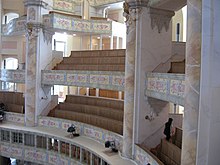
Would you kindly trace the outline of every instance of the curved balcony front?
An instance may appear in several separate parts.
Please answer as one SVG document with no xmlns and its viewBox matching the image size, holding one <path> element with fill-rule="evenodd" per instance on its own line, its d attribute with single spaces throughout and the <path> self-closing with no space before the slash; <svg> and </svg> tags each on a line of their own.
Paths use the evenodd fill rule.
<svg viewBox="0 0 220 165">
<path fill-rule="evenodd" d="M 16 18 L 10 21 L 8 24 L 2 25 L 2 35 L 4 36 L 19 35 L 23 35 L 25 32 L 26 21 L 27 17 L 25 16 L 21 16 L 23 17 Z"/>
<path fill-rule="evenodd" d="M 153 165 L 163 165 L 150 152 L 146 152 L 137 145 L 135 145 L 134 152 L 134 161 L 121 159 L 120 154 L 109 152 L 109 149 L 104 149 L 104 142 L 108 140 L 114 140 L 120 152 L 122 144 L 122 136 L 113 132 L 92 126 L 91 125 L 73 121 L 55 118 L 40 116 L 38 118 L 38 126 L 34 127 L 24 127 L 24 115 L 22 114 L 12 113 L 6 112 L 6 122 L 3 122 L 0 127 L 0 136 L 1 140 L 0 147 L 0 155 L 8 157 L 12 157 L 17 159 L 44 164 L 61 165 L 69 165 L 76 164 L 80 165 L 87 164 L 93 164 L 98 165 L 105 164 L 109 165 L 124 164 L 128 165 L 137 164 L 143 165 L 149 163 Z M 71 124 L 73 124 L 77 127 L 77 131 L 81 136 L 73 138 L 66 131 Z M 24 140 L 28 137 L 33 139 L 31 143 Z M 18 136 L 18 139 L 14 138 Z M 57 145 L 54 143 L 57 142 Z"/>
</svg>

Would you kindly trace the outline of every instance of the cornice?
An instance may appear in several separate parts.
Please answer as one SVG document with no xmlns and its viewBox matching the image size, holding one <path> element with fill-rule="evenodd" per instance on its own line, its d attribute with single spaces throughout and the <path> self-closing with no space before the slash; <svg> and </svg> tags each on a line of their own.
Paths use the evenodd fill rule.
<svg viewBox="0 0 220 165">
<path fill-rule="evenodd" d="M 128 3 L 129 7 L 132 8 L 144 7 L 148 7 L 149 0 L 127 0 L 126 3 Z"/>
<path fill-rule="evenodd" d="M 29 6 L 40 6 L 47 9 L 48 8 L 52 8 L 47 4 L 49 3 L 47 3 L 43 0 L 24 0 L 24 4 L 26 7 Z"/>
</svg>

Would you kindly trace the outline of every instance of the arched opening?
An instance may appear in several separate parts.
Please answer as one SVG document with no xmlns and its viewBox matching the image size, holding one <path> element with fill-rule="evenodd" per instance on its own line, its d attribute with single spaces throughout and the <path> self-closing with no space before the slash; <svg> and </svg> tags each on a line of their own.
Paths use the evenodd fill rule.
<svg viewBox="0 0 220 165">
<path fill-rule="evenodd" d="M 17 69 L 18 67 L 18 60 L 15 58 L 10 57 L 5 59 L 2 61 L 2 69 Z"/>
<path fill-rule="evenodd" d="M 8 57 L 10 58 L 5 58 L 2 62 L 2 69 L 14 69 L 14 70 L 18 68 L 18 60 L 16 58 Z M 16 91 L 17 86 L 16 83 L 7 82 L 3 82 L 2 85 L 2 90 L 9 91 Z"/>
<path fill-rule="evenodd" d="M 2 19 L 2 21 L 3 19 L 2 24 L 6 24 L 10 22 L 11 20 L 19 17 L 19 14 L 15 13 L 8 13 L 4 15 Z"/>
</svg>

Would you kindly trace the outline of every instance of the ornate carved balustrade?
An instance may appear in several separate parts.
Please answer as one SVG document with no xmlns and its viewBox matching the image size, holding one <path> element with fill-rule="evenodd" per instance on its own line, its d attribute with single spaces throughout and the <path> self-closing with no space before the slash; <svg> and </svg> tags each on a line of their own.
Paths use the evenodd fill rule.
<svg viewBox="0 0 220 165">
<path fill-rule="evenodd" d="M 68 71 L 48 70 L 43 70 L 42 73 L 42 84 L 47 85 L 60 85 L 73 86 L 90 87 L 97 88 L 114 90 L 123 91 L 124 89 L 124 74 L 123 72 L 119 72 L 97 71 Z M 0 81 L 19 83 L 24 83 L 25 81 L 25 71 L 23 70 L 1 70 L 0 75 Z"/>
<path fill-rule="evenodd" d="M 145 94 L 146 96 L 155 98 L 166 101 L 175 103 L 179 105 L 184 105 L 184 99 L 185 79 L 185 75 L 183 74 L 178 74 L 158 73 L 147 73 L 146 75 L 146 79 Z"/>
<path fill-rule="evenodd" d="M 9 70 L 1 69 L 0 72 L 0 81 L 8 82 L 19 83 L 25 83 L 25 71 L 23 70 Z"/>
<path fill-rule="evenodd" d="M 98 71 L 65 71 L 59 70 L 61 71 L 55 70 L 51 70 L 45 71 L 46 70 L 42 71 L 42 84 L 49 85 L 56 85 L 54 84 L 61 85 L 66 85 L 86 87 L 90 87 L 104 89 L 116 90 L 120 91 L 124 91 L 124 73 L 122 72 L 118 72 Z"/>
<path fill-rule="evenodd" d="M 56 30 L 68 31 L 77 32 L 91 33 L 106 34 L 111 34 L 112 32 L 112 21 L 96 20 L 87 20 L 78 18 L 73 16 L 60 13 L 49 13 L 51 14 L 44 15 L 43 18 L 43 23 L 46 28 L 52 28 Z"/>
<path fill-rule="evenodd" d="M 10 113 L 6 112 L 6 119 L 7 123 L 0 126 L 0 137 L 1 141 L 0 146 L 0 155 L 8 157 L 8 156 L 19 159 L 38 163 L 47 164 L 65 164 L 63 165 L 72 164 L 90 164 L 91 161 L 94 164 L 104 164 L 105 162 L 108 164 L 114 163 L 109 159 L 113 156 L 108 157 L 97 148 L 97 150 L 93 149 L 92 145 L 85 145 L 84 143 L 88 141 L 88 144 L 96 143 L 100 146 L 101 143 L 104 147 L 104 142 L 108 140 L 116 140 L 116 145 L 121 148 L 122 142 L 122 136 L 112 132 L 86 124 L 72 121 L 48 117 L 40 116 L 38 119 L 38 127 L 29 128 L 24 127 L 24 114 Z M 152 154 L 148 153 L 139 147 L 140 146 L 135 145 L 134 154 L 134 161 L 138 164 L 143 165 L 149 162 L 154 165 L 160 165 L 160 163 L 152 157 Z M 67 129 L 73 123 L 82 137 L 82 139 L 73 139 L 68 136 Z M 19 131 L 14 127 L 20 126 Z M 89 137 L 90 139 L 94 139 L 94 141 L 84 138 Z M 29 141 L 25 141 L 26 138 L 29 138 Z M 120 162 L 117 157 L 116 160 Z M 91 155 L 88 157 L 85 155 Z M 114 158 L 117 155 L 113 155 Z M 129 164 L 133 164 L 130 161 Z M 99 143 L 95 142 L 96 141 L 100 142 Z"/>
<path fill-rule="evenodd" d="M 42 70 L 42 84 L 47 85 L 59 85 L 88 87 L 113 90 L 124 91 L 125 80 L 124 77 L 124 72 L 118 72 L 96 71 L 74 71 Z M 157 73 L 146 73 L 146 80 L 145 95 L 151 97 L 171 102 L 175 103 L 179 105 L 184 105 L 184 99 L 183 101 L 184 96 L 185 82 L 185 74 Z M 0 81 L 12 82 L 17 83 L 25 83 L 25 70 L 1 70 L 0 75 Z"/>
</svg>

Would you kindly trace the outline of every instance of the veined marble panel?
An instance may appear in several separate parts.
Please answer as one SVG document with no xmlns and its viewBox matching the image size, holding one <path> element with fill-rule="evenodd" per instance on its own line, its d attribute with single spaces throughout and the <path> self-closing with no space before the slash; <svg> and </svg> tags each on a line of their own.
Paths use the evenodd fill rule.
<svg viewBox="0 0 220 165">
<path fill-rule="evenodd" d="M 35 161 L 36 162 L 46 162 L 47 160 L 47 155 L 44 150 L 40 150 L 32 149 L 32 148 L 30 149 L 26 148 L 24 152 L 24 157 L 26 160 L 30 160 L 30 159 Z"/>
<path fill-rule="evenodd" d="M 146 79 L 145 94 L 146 96 L 155 98 L 175 103 L 179 105 L 184 105 L 184 100 L 185 80 L 185 75 L 183 74 L 179 74 L 159 73 L 146 73 Z"/>
<path fill-rule="evenodd" d="M 97 71 L 71 71 L 49 70 L 43 70 L 42 73 L 42 84 L 49 85 L 66 85 L 86 87 L 90 87 L 104 89 L 116 90 L 120 91 L 124 91 L 125 80 L 124 79 L 124 72 L 119 72 Z M 0 81 L 19 83 L 25 83 L 25 71 L 23 70 L 6 70 L 2 69 L 0 73 Z"/>
<path fill-rule="evenodd" d="M 43 149 L 35 149 L 31 147 L 24 146 L 17 144 L 12 144 L 4 142 L 1 142 L 0 145 L 0 155 L 7 157 L 12 157 L 14 158 L 32 162 L 39 163 L 46 165 L 49 163 L 49 164 L 60 165 L 67 165 L 73 162 L 76 164 L 80 164 L 81 165 L 81 163 L 80 162 L 73 161 L 75 160 L 70 161 L 70 158 L 65 156 L 60 155 L 50 151 L 47 151 Z"/>
<path fill-rule="evenodd" d="M 12 146 L 8 144 L 2 144 L 4 143 L 0 144 L 0 153 L 4 155 L 4 154 L 8 156 L 9 154 L 11 157 L 22 158 L 22 148 L 14 146 Z"/>
<path fill-rule="evenodd" d="M 9 112 L 5 112 L 6 116 L 5 114 L 6 118 L 5 116 L 6 121 L 12 122 L 15 123 L 24 124 L 25 120 L 25 118 L 24 114 L 15 113 Z"/>
<path fill-rule="evenodd" d="M 54 29 L 67 30 L 65 31 L 80 32 L 96 33 L 103 34 L 111 34 L 112 32 L 112 21 L 96 20 L 86 20 L 74 17 L 75 16 L 70 16 L 62 14 L 56 13 L 52 13 L 43 16 L 45 20 L 51 20 L 49 21 L 45 21 L 48 23 L 44 25 L 47 27 L 53 27 Z M 47 18 L 50 17 L 50 19 Z"/>
<path fill-rule="evenodd" d="M 23 17 L 16 18 L 11 20 L 8 24 L 4 25 L 2 25 L 2 35 L 10 35 L 23 34 L 25 33 L 26 17 L 27 16 L 21 16 Z"/>
<path fill-rule="evenodd" d="M 0 81 L 10 82 L 19 83 L 25 83 L 25 71 L 23 70 L 11 70 L 1 69 L 0 76 Z"/>
<path fill-rule="evenodd" d="M 124 91 L 124 73 L 122 72 L 118 72 L 98 71 L 70 71 L 50 70 L 46 70 L 42 71 L 42 84 L 49 85 L 56 85 L 54 84 L 61 85 L 69 85 L 73 86 L 90 87 L 104 89 L 116 90 L 120 91 Z"/>
</svg>

